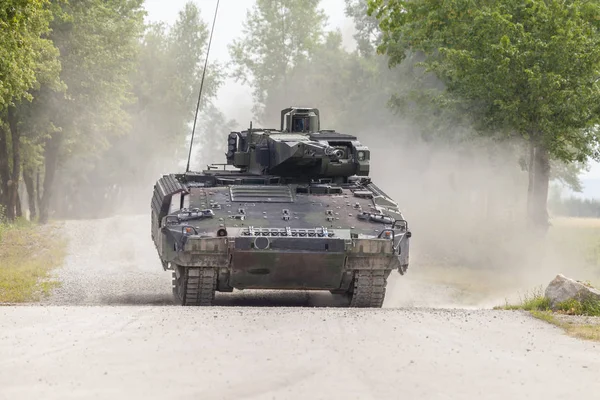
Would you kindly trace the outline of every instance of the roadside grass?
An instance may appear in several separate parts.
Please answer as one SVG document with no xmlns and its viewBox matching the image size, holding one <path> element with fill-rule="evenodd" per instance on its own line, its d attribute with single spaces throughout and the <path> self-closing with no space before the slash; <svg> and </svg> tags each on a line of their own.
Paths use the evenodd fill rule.
<svg viewBox="0 0 600 400">
<path fill-rule="evenodd" d="M 12 225 L 0 224 L 0 303 L 20 303 L 36 301 L 48 294 L 60 284 L 50 278 L 50 270 L 62 265 L 66 252 L 66 240 L 62 237 L 59 229 L 53 224 L 40 226 L 25 220 L 19 220 Z"/>
<path fill-rule="evenodd" d="M 573 299 L 557 304 L 555 312 L 551 309 L 550 302 L 544 295 L 542 288 L 540 287 L 522 296 L 520 302 L 516 304 L 508 304 L 508 302 L 503 306 L 494 307 L 495 309 L 512 310 L 522 310 L 529 311 L 534 317 L 559 327 L 563 329 L 569 335 L 577 338 L 596 341 L 600 341 L 600 319 L 593 320 L 596 323 L 589 323 L 589 319 L 584 317 L 600 317 L 600 301 L 594 301 L 587 299 L 580 301 Z"/>
<path fill-rule="evenodd" d="M 535 310 L 531 312 L 532 316 L 561 328 L 570 336 L 582 339 L 596 341 L 600 342 L 600 325 L 596 324 L 588 324 L 561 319 L 554 313 L 550 311 L 539 311 Z"/>
<path fill-rule="evenodd" d="M 504 306 L 495 307 L 495 309 L 514 310 L 537 311 L 550 311 L 550 301 L 544 296 L 544 292 L 542 287 L 534 288 L 531 292 L 527 292 L 522 296 L 520 296 L 520 301 L 516 304 L 509 304 L 507 300 Z"/>
</svg>

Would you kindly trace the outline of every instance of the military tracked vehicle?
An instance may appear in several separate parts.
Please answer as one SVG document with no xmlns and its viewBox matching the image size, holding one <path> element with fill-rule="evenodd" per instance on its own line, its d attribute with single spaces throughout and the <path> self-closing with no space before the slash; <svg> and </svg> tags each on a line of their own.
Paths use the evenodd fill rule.
<svg viewBox="0 0 600 400">
<path fill-rule="evenodd" d="M 227 163 L 209 166 L 203 173 L 192 172 L 162 176 L 156 183 L 151 204 L 152 236 L 164 269 L 173 271 L 173 293 L 178 304 L 192 306 L 207 306 L 213 303 L 215 292 L 230 292 L 237 289 L 324 290 L 340 297 L 351 307 L 382 307 L 385 295 L 387 278 L 393 269 L 404 275 L 408 267 L 410 230 L 396 203 L 371 181 L 369 174 L 370 151 L 355 136 L 321 129 L 319 109 L 290 107 L 282 111 L 280 129 L 250 129 L 228 134 Z"/>
</svg>

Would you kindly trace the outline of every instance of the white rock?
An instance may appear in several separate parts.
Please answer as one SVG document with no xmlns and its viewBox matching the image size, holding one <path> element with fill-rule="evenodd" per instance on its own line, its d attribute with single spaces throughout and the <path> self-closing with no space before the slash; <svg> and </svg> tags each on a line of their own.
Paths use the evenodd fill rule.
<svg viewBox="0 0 600 400">
<path fill-rule="evenodd" d="M 580 301 L 589 298 L 600 301 L 600 291 L 596 289 L 592 288 L 572 279 L 568 278 L 561 274 L 560 274 L 547 286 L 545 293 L 545 297 L 549 299 L 553 309 L 559 303 L 572 299 L 578 300 Z"/>
</svg>

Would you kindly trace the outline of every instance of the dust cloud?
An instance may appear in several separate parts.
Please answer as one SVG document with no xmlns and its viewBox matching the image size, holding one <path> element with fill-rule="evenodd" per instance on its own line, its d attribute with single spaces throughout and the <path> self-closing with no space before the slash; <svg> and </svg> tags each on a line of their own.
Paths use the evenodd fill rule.
<svg viewBox="0 0 600 400">
<path fill-rule="evenodd" d="M 399 203 L 413 233 L 411 241 L 411 263 L 407 276 L 391 279 L 386 306 L 413 304 L 424 306 L 451 307 L 491 307 L 517 301 L 542 289 L 559 273 L 585 280 L 598 280 L 598 272 L 587 268 L 578 256 L 561 244 L 564 234 L 554 226 L 546 237 L 540 237 L 527 229 L 526 218 L 527 172 L 519 166 L 518 142 L 491 143 L 486 139 L 475 139 L 469 142 L 451 146 L 419 140 L 403 140 L 401 131 L 382 139 L 367 135 L 363 141 L 370 146 L 372 154 L 371 176 L 376 183 Z"/>
<path fill-rule="evenodd" d="M 354 135 L 371 150 L 371 176 L 375 184 L 397 201 L 411 227 L 411 262 L 407 276 L 391 275 L 385 306 L 490 307 L 513 301 L 547 283 L 558 273 L 572 274 L 582 280 L 592 273 L 570 259 L 570 255 L 552 242 L 530 234 L 526 226 L 527 170 L 521 167 L 526 146 L 516 140 L 501 141 L 474 136 L 470 126 L 436 126 L 444 135 L 431 135 L 409 115 L 395 115 L 387 106 L 389 95 L 379 88 L 353 87 L 359 98 L 372 99 L 356 107 L 360 112 L 343 109 L 341 98 L 334 99 L 327 91 L 332 88 L 314 85 L 297 89 L 287 87 L 285 93 L 289 104 L 307 105 L 320 108 L 322 127 Z M 299 81 L 308 81 L 309 71 L 296 72 Z M 279 100 L 285 96 L 275 91 L 273 98 Z M 398 78 L 397 73 L 389 72 L 389 79 Z M 447 118 L 454 121 L 462 118 Z"/>
<path fill-rule="evenodd" d="M 542 240 L 528 233 L 525 222 L 527 173 L 519 164 L 523 147 L 519 142 L 478 138 L 454 142 L 445 137 L 424 137 L 421 126 L 408 116 L 394 115 L 387 106 L 391 95 L 387 87 L 375 86 L 370 82 L 345 89 L 336 84 L 336 69 L 328 79 L 315 78 L 315 65 L 296 68 L 289 80 L 304 83 L 271 88 L 263 124 L 255 122 L 255 126 L 278 127 L 279 110 L 291 105 L 317 107 L 321 110 L 322 127 L 355 135 L 371 149 L 371 176 L 376 184 L 398 202 L 412 230 L 411 262 L 407 276 L 401 277 L 395 271 L 390 278 L 385 306 L 470 307 L 489 307 L 502 304 L 507 299 L 518 300 L 518 296 L 547 283 L 560 272 L 583 280 L 596 276 L 576 261 L 556 241 Z M 143 125 L 138 129 L 144 133 L 119 142 L 116 148 L 120 156 L 109 158 L 98 167 L 98 175 L 90 186 L 116 178 L 114 199 L 90 198 L 89 193 L 84 193 L 78 203 L 100 210 L 98 216 L 148 213 L 154 181 L 162 174 L 184 171 L 188 140 L 163 145 L 160 129 Z M 223 148 L 229 131 L 247 126 L 245 121 L 231 121 L 217 109 L 201 116 L 192 166 L 202 166 L 209 162 L 224 162 Z M 403 75 L 401 66 L 393 70 L 382 69 L 380 80 L 384 82 L 411 78 Z M 324 49 L 322 57 L 343 51 L 332 38 L 331 50 Z M 110 162 L 116 159 L 129 161 L 116 172 Z M 355 104 L 345 101 L 344 90 L 351 91 Z M 447 126 L 448 138 L 457 127 Z M 244 115 L 250 110 L 238 110 L 234 115 Z M 165 148 L 175 150 L 173 154 L 165 152 Z"/>
<path fill-rule="evenodd" d="M 371 149 L 371 177 L 375 183 L 399 203 L 413 234 L 411 241 L 411 263 L 407 274 L 403 277 L 394 271 L 389 278 L 385 307 L 401 307 L 486 308 L 501 305 L 506 301 L 518 301 L 519 297 L 547 283 L 559 272 L 581 279 L 591 279 L 595 275 L 573 260 L 555 241 L 542 240 L 527 233 L 525 221 L 527 173 L 520 168 L 515 146 L 494 144 L 492 155 L 485 140 L 476 140 L 456 146 L 424 141 L 410 134 L 411 128 L 407 122 L 403 129 L 385 134 L 376 128 L 372 131 L 343 131 L 355 135 Z M 263 302 L 264 294 L 239 295 L 230 304 Z M 311 306 L 329 304 L 327 299 L 311 294 L 305 304 Z M 133 194 L 137 199 L 150 198 L 151 188 L 150 184 Z M 285 304 L 290 304 L 283 293 L 283 297 L 269 297 L 267 303 L 280 300 Z M 166 283 L 169 274 L 162 271 L 157 262 L 156 273 L 164 274 Z M 326 105 L 321 105 L 322 116 L 327 120 Z M 126 207 L 119 209 L 119 213 L 132 214 Z M 155 253 L 149 244 L 145 250 Z"/>
<path fill-rule="evenodd" d="M 490 307 L 501 305 L 506 301 L 518 301 L 520 296 L 548 283 L 556 274 L 562 273 L 586 280 L 595 275 L 577 263 L 554 242 L 541 240 L 528 234 L 525 221 L 527 182 L 527 172 L 519 167 L 519 154 L 515 143 L 498 144 L 482 139 L 456 145 L 423 140 L 413 135 L 416 128 L 406 121 L 395 121 L 396 130 L 390 131 L 389 124 L 364 130 L 341 129 L 337 130 L 355 135 L 371 149 L 371 176 L 376 184 L 396 200 L 409 223 L 414 236 L 411 242 L 411 262 L 408 273 L 402 277 L 394 271 L 389 281 L 385 307 Z M 147 178 L 142 184 L 124 191 L 129 199 L 114 211 L 119 214 L 138 214 L 147 208 L 146 199 L 150 199 L 152 184 Z M 222 154 L 218 139 L 222 137 L 224 141 L 230 129 L 213 133 L 211 149 L 199 145 L 198 150 L 214 159 Z M 325 122 L 330 117 L 327 104 L 313 104 L 318 107 Z M 164 167 L 164 173 L 181 171 L 181 167 L 170 171 Z M 202 165 L 202 160 L 196 159 L 194 165 Z M 200 143 L 207 143 L 200 135 Z M 311 104 L 304 101 L 299 104 Z"/>
</svg>

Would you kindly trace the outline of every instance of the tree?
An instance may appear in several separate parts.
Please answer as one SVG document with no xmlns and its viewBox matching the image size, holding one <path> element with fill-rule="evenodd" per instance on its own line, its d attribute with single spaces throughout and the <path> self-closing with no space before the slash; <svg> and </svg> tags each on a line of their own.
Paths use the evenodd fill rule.
<svg viewBox="0 0 600 400">
<path fill-rule="evenodd" d="M 354 22 L 354 26 L 356 31 L 354 35 L 357 45 L 357 49 L 360 55 L 364 57 L 371 57 L 376 55 L 376 49 L 381 40 L 381 32 L 379 28 L 378 19 L 368 13 L 368 5 L 367 0 L 345 0 L 346 7 L 345 12 L 346 16 L 352 18 Z"/>
<path fill-rule="evenodd" d="M 111 214 L 116 208 L 134 210 L 147 205 L 147 191 L 162 173 L 181 171 L 181 163 L 187 156 L 188 142 L 186 138 L 191 131 L 191 122 L 194 115 L 208 40 L 208 27 L 201 17 L 200 11 L 191 1 L 180 11 L 177 21 L 171 26 L 160 24 L 146 24 L 144 34 L 137 43 L 133 68 L 127 78 L 134 101 L 123 104 L 123 110 L 129 122 L 123 134 L 106 137 L 106 145 L 96 151 L 80 153 L 68 159 L 61 169 L 64 173 L 58 183 L 62 195 L 57 205 L 60 214 L 83 216 L 97 216 Z M 211 62 L 208 68 L 203 91 L 201 110 L 205 109 L 215 97 L 223 78 L 219 63 Z"/>
<path fill-rule="evenodd" d="M 244 83 L 250 83 L 253 89 L 255 105 L 253 110 L 257 118 L 264 123 L 275 123 L 277 113 L 281 107 L 276 110 L 270 110 L 266 108 L 273 87 L 278 86 L 285 90 L 294 83 L 287 78 L 292 68 L 299 63 L 311 59 L 313 53 L 319 44 L 323 42 L 326 17 L 323 10 L 319 8 L 320 0 L 257 0 L 252 10 L 248 11 L 246 20 L 243 25 L 243 37 L 234 41 L 230 48 L 231 57 L 235 68 L 233 76 Z"/>
<path fill-rule="evenodd" d="M 187 158 L 187 137 L 191 132 L 191 123 L 194 117 L 208 43 L 208 26 L 201 18 L 200 10 L 190 1 L 179 14 L 179 18 L 170 29 L 162 25 L 149 26 L 144 39 L 138 69 L 133 81 L 136 95 L 139 100 L 131 110 L 135 122 L 128 142 L 139 149 L 144 158 L 138 165 L 139 172 L 147 171 L 145 177 L 153 182 L 158 174 L 168 169 L 174 169 L 182 159 Z M 201 113 L 213 101 L 223 81 L 222 66 L 216 62 L 210 62 L 207 69 L 200 108 Z M 153 154 L 149 165 L 146 155 Z"/>
<path fill-rule="evenodd" d="M 50 2 L 43 0 L 7 0 L 0 9 L 0 179 L 1 185 L 0 194 L 0 202 L 4 207 L 8 220 L 13 220 L 19 211 L 18 188 L 21 172 L 21 129 L 18 119 L 18 107 L 22 100 L 27 101 L 33 99 L 30 90 L 37 88 L 42 80 L 55 81 L 60 65 L 56 62 L 57 51 L 47 36 L 52 15 L 48 7 Z"/>
<path fill-rule="evenodd" d="M 599 116 L 600 94 L 598 79 L 600 67 L 600 5 L 595 2 L 582 1 L 534 0 L 525 1 L 507 0 L 497 2 L 461 0 L 442 2 L 435 0 L 410 1 L 394 0 L 369 0 L 369 12 L 378 18 L 384 36 L 378 51 L 388 55 L 392 67 L 410 55 L 420 52 L 423 56 L 422 66 L 443 82 L 442 100 L 469 116 L 480 134 L 522 139 L 528 145 L 528 216 L 532 225 L 544 229 L 548 226 L 547 203 L 551 159 L 567 162 L 585 162 L 588 157 L 598 158 L 596 128 Z"/>
<path fill-rule="evenodd" d="M 10 106 L 24 98 L 32 99 L 28 91 L 38 83 L 38 75 L 45 67 L 42 63 L 46 61 L 52 62 L 52 56 L 56 55 L 56 51 L 49 40 L 45 36 L 49 31 L 49 24 L 52 18 L 52 14 L 48 8 L 49 0 L 5 0 L 0 11 L 0 110 L 5 110 Z"/>
<path fill-rule="evenodd" d="M 87 161 L 79 164 L 86 166 L 106 148 L 112 137 L 124 134 L 128 127 L 128 116 L 123 106 L 133 101 L 129 76 L 135 66 L 137 47 L 143 24 L 142 0 L 83 0 L 69 3 L 56 0 L 54 4 L 55 19 L 51 25 L 52 31 L 49 37 L 60 51 L 61 79 L 66 84 L 66 90 L 59 91 L 43 86 L 36 94 L 27 122 L 37 127 L 43 151 L 44 168 L 43 191 L 40 204 L 40 222 L 48 221 L 51 201 L 59 168 L 69 159 L 75 156 Z M 81 169 L 70 172 L 82 173 Z"/>
</svg>

